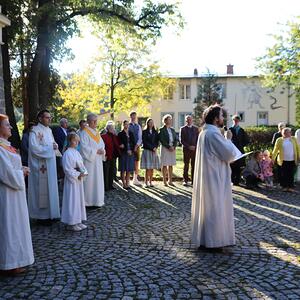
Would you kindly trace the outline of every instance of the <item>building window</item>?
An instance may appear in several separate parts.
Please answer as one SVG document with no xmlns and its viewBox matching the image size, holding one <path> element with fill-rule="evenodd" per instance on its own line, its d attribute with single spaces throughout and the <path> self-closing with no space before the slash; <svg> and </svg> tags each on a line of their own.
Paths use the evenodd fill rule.
<svg viewBox="0 0 300 300">
<path fill-rule="evenodd" d="M 257 112 L 257 124 L 258 126 L 263 125 L 268 125 L 268 112 Z"/>
<path fill-rule="evenodd" d="M 175 116 L 174 112 L 161 112 L 161 124 L 164 125 L 162 120 L 164 116 L 168 114 L 172 116 L 173 121 L 173 125 L 172 125 L 174 128 L 175 120 Z"/>
<path fill-rule="evenodd" d="M 184 99 L 191 99 L 191 86 L 190 85 L 186 85 L 186 98 Z"/>
<path fill-rule="evenodd" d="M 180 85 L 180 99 L 185 99 L 185 85 Z"/>
<path fill-rule="evenodd" d="M 164 100 L 171 100 L 173 99 L 174 91 L 173 87 L 171 87 L 169 86 L 166 90 L 163 97 Z"/>
<path fill-rule="evenodd" d="M 236 114 L 239 115 L 240 119 L 241 122 L 245 122 L 245 112 L 242 112 L 240 111 Z"/>
<path fill-rule="evenodd" d="M 185 125 L 185 117 L 188 115 L 192 115 L 192 112 L 181 112 L 179 113 L 178 114 L 178 126 L 179 128 Z"/>
<path fill-rule="evenodd" d="M 191 99 L 191 86 L 189 85 L 180 85 L 179 88 L 180 89 L 179 92 L 180 99 L 183 100 Z"/>
<path fill-rule="evenodd" d="M 217 83 L 213 85 L 212 84 L 210 89 L 208 86 L 206 93 L 208 93 L 209 90 L 213 91 L 218 94 L 220 100 L 226 98 L 226 84 L 224 83 Z M 202 93 L 204 93 L 204 85 L 202 84 L 198 84 L 197 87 L 197 97 L 201 96 Z"/>
</svg>

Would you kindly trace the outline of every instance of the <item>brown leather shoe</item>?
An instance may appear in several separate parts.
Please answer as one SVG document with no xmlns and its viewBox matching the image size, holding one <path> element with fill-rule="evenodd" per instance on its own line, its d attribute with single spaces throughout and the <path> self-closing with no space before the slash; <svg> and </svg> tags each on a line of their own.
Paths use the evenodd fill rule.
<svg viewBox="0 0 300 300">
<path fill-rule="evenodd" d="M 16 269 L 6 270 L 0 270 L 0 275 L 3 276 L 16 276 L 20 274 L 25 273 L 27 270 L 24 268 L 14 268 Z"/>
</svg>

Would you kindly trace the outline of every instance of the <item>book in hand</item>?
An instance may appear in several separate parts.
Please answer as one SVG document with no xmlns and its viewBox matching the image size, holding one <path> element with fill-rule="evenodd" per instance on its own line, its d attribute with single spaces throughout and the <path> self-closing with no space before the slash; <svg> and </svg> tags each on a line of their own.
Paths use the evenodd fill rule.
<svg viewBox="0 0 300 300">
<path fill-rule="evenodd" d="M 88 176 L 88 172 L 86 168 L 82 166 L 80 167 L 76 167 L 75 170 L 81 173 L 82 176 Z"/>
<path fill-rule="evenodd" d="M 235 155 L 232 161 L 231 162 L 231 163 L 236 161 L 242 158 L 247 156 L 252 153 L 253 153 L 253 151 L 242 154 L 238 148 L 234 145 Z"/>
<path fill-rule="evenodd" d="M 241 155 L 235 157 L 233 161 L 233 162 L 238 160 L 251 154 L 252 153 L 254 152 L 252 151 L 242 154 L 241 152 Z"/>
</svg>

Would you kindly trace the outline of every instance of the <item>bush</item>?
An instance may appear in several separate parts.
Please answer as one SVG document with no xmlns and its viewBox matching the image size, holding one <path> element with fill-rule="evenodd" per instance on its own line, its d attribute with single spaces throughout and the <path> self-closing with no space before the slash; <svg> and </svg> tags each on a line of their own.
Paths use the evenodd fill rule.
<svg viewBox="0 0 300 300">
<path fill-rule="evenodd" d="M 245 128 L 246 133 L 248 134 L 250 140 L 250 144 L 245 147 L 245 151 L 247 152 L 251 151 L 264 150 L 269 149 L 267 150 L 272 151 L 272 143 L 271 145 L 273 134 L 278 131 L 278 130 L 277 126 L 259 126 L 257 127 L 249 127 Z M 292 126 L 287 126 L 291 128 L 292 128 L 293 134 L 297 128 L 296 128 Z"/>
</svg>

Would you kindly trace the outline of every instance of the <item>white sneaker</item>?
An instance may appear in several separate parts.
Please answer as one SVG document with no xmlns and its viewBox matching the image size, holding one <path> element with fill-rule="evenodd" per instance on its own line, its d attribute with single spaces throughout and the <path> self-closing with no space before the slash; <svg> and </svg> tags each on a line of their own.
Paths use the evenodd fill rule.
<svg viewBox="0 0 300 300">
<path fill-rule="evenodd" d="M 83 230 L 77 225 L 68 225 L 67 228 L 67 230 L 72 231 L 76 231 L 77 232 Z"/>
<path fill-rule="evenodd" d="M 133 180 L 132 183 L 137 186 L 142 186 L 142 184 L 137 178 Z"/>
<path fill-rule="evenodd" d="M 84 224 L 81 223 L 76 225 L 82 229 L 82 230 L 87 229 L 87 226 Z"/>
</svg>

